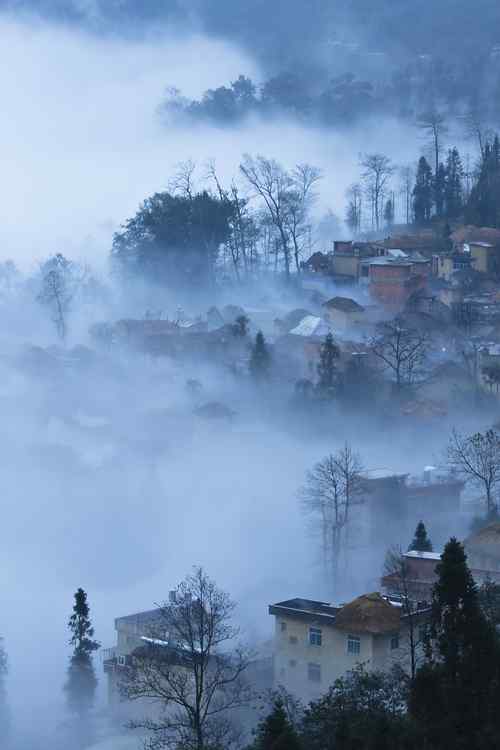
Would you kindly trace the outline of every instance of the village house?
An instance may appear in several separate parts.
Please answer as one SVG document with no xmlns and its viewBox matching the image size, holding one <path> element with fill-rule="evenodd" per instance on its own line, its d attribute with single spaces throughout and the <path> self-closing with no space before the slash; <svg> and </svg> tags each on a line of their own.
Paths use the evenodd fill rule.
<svg viewBox="0 0 500 750">
<path fill-rule="evenodd" d="M 461 496 L 464 486 L 463 482 L 447 474 L 440 475 L 433 467 L 426 467 L 422 475 L 413 476 L 409 474 L 389 474 L 384 471 L 374 472 L 364 480 L 356 522 L 353 526 L 352 535 L 358 549 L 386 549 L 397 540 L 409 538 L 420 519 L 432 519 L 436 538 L 444 540 L 448 537 L 449 518 L 458 515 L 461 505 Z"/>
<path fill-rule="evenodd" d="M 152 702 L 141 701 L 134 702 L 124 701 L 119 688 L 124 676 L 124 669 L 131 664 L 132 656 L 139 649 L 146 648 L 151 641 L 156 645 L 161 645 L 169 655 L 169 662 L 175 665 L 180 664 L 183 651 L 182 645 L 173 641 L 171 635 L 165 631 L 165 618 L 160 608 L 136 613 L 115 619 L 116 645 L 101 651 L 103 670 L 107 677 L 107 686 L 108 704 L 111 712 L 118 721 L 129 720 L 135 716 L 149 714 L 156 709 Z M 268 644 L 261 644 L 256 650 L 252 659 L 247 668 L 245 676 L 254 689 L 261 692 L 270 689 L 272 682 L 272 657 Z M 169 593 L 169 601 L 175 601 L 176 592 Z"/>
<path fill-rule="evenodd" d="M 274 687 L 281 686 L 305 702 L 317 699 L 340 677 L 361 663 L 368 669 L 389 670 L 396 662 L 407 668 L 409 656 L 408 647 L 408 620 L 399 604 L 384 597 L 379 593 L 370 593 L 361 596 L 346 604 L 335 605 L 330 603 L 299 598 L 283 601 L 269 606 L 269 613 L 275 618 L 274 637 Z M 425 624 L 429 611 L 424 609 L 417 616 Z"/>
<path fill-rule="evenodd" d="M 430 261 L 422 258 L 411 258 L 403 254 L 378 258 L 361 262 L 364 269 L 362 273 L 367 279 L 369 292 L 373 299 L 388 309 L 395 312 L 402 310 L 410 298 L 418 292 L 427 288 L 430 271 Z"/>
<path fill-rule="evenodd" d="M 456 251 L 440 255 L 434 255 L 432 258 L 432 272 L 434 276 L 445 281 L 450 282 L 458 271 L 470 271 L 475 268 L 475 258 L 469 253 Z"/>
<path fill-rule="evenodd" d="M 497 274 L 500 268 L 500 230 L 489 227 L 463 226 L 453 232 L 450 238 L 456 251 L 461 254 L 469 254 L 474 265 L 474 270 L 484 274 Z"/>
<path fill-rule="evenodd" d="M 500 584 L 500 522 L 493 522 L 468 536 L 464 541 L 464 546 L 467 557 L 467 562 L 475 582 L 480 587 L 487 579 Z M 413 551 L 403 553 L 406 569 L 404 586 L 408 592 L 408 596 L 415 601 L 430 602 L 432 597 L 432 589 L 437 580 L 436 566 L 441 558 L 441 552 Z M 385 595 L 395 598 L 401 595 L 402 585 L 401 578 L 394 574 L 386 574 L 381 580 L 382 589 Z"/>
<path fill-rule="evenodd" d="M 432 597 L 432 589 L 437 579 L 436 566 L 442 557 L 440 552 L 417 551 L 411 550 L 402 554 L 405 565 L 405 578 L 404 583 L 399 575 L 392 573 L 384 575 L 381 580 L 382 589 L 385 595 L 394 598 L 401 597 L 403 591 L 408 598 L 417 602 L 430 602 Z"/>
<path fill-rule="evenodd" d="M 335 279 L 339 283 L 358 283 L 361 273 L 361 261 L 365 259 L 377 257 L 385 254 L 384 248 L 375 243 L 344 241 L 335 241 L 333 254 L 331 258 L 331 272 Z"/>
<path fill-rule="evenodd" d="M 465 539 L 464 544 L 465 550 L 468 557 L 468 563 L 471 569 L 476 582 L 482 583 L 489 578 L 500 584 L 500 522 L 493 522 L 471 534 Z"/>
<path fill-rule="evenodd" d="M 345 297 L 334 297 L 322 305 L 325 320 L 337 331 L 345 331 L 353 327 L 363 325 L 366 321 L 366 317 L 365 308 L 351 298 Z"/>
</svg>

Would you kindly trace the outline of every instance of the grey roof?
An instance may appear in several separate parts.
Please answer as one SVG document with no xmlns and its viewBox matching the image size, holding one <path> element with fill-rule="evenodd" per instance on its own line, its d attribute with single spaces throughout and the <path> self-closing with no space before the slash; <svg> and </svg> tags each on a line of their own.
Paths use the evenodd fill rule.
<svg viewBox="0 0 500 750">
<path fill-rule="evenodd" d="M 329 622 L 331 625 L 334 621 L 339 608 L 335 607 L 328 603 L 300 598 L 295 598 L 287 600 L 269 606 L 269 613 L 276 615 L 286 615 L 296 617 L 300 619 Z"/>
<path fill-rule="evenodd" d="M 324 303 L 323 307 L 336 309 L 340 310 L 344 312 L 361 312 L 365 309 L 354 300 L 350 298 L 337 296 Z"/>
<path fill-rule="evenodd" d="M 119 623 L 124 624 L 136 625 L 141 626 L 150 624 L 161 620 L 163 617 L 161 609 L 158 607 L 154 609 L 116 618 L 115 625 Z"/>
</svg>

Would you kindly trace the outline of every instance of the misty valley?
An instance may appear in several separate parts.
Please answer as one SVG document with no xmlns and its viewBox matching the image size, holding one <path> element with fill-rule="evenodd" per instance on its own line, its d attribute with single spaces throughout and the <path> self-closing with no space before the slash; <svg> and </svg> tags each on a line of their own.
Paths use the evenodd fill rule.
<svg viewBox="0 0 500 750">
<path fill-rule="evenodd" d="M 310 2 L 198 0 L 12 2 L 0 4 L 5 66 L 0 72 L 6 105 L 1 127 L 4 173 L 0 252 L 0 440 L 3 448 L 0 613 L 0 750 L 496 750 L 500 745 L 500 242 L 499 8 L 492 0 L 422 3 Z"/>
</svg>

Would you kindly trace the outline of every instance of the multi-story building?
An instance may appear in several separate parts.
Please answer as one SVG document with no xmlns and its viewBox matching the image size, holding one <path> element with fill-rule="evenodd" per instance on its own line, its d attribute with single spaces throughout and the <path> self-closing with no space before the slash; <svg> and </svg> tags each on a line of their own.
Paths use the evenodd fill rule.
<svg viewBox="0 0 500 750">
<path fill-rule="evenodd" d="M 364 267 L 368 277 L 369 291 L 374 300 L 391 310 L 396 311 L 402 310 L 410 298 L 418 292 L 426 289 L 430 272 L 430 259 L 410 258 L 404 253 L 400 256 L 389 256 L 363 261 Z"/>
<path fill-rule="evenodd" d="M 295 695 L 305 701 L 315 700 L 325 693 L 335 680 L 361 663 L 371 670 L 389 670 L 396 662 L 405 667 L 409 664 L 409 624 L 401 606 L 378 593 L 370 593 L 359 597 L 347 604 L 339 605 L 299 598 L 289 600 L 270 605 L 269 612 L 275 619 L 274 650 L 274 687 L 282 686 Z M 430 610 L 424 608 L 416 611 L 413 621 L 424 626 Z"/>
</svg>

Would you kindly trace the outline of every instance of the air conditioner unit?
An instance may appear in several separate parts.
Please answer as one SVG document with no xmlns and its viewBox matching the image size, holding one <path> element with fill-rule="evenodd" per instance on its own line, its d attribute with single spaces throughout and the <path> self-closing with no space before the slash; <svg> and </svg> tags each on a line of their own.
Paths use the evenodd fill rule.
<svg viewBox="0 0 500 750">
<path fill-rule="evenodd" d="M 126 665 L 126 656 L 121 654 L 117 656 L 117 665 L 120 667 L 125 667 Z"/>
</svg>

